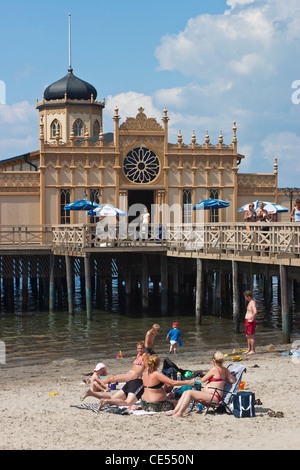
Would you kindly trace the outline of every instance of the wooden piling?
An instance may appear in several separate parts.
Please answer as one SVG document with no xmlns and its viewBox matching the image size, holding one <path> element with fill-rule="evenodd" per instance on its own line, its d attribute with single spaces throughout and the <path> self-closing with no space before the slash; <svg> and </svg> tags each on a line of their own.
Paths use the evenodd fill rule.
<svg viewBox="0 0 300 470">
<path fill-rule="evenodd" d="M 174 263 L 173 266 L 173 292 L 174 304 L 174 308 L 177 309 L 179 304 L 179 282 L 178 267 L 178 263 Z"/>
<path fill-rule="evenodd" d="M 236 333 L 240 333 L 240 292 L 238 278 L 238 273 L 239 271 L 238 266 L 238 262 L 236 261 L 232 261 L 232 278 L 233 310 L 233 319 L 234 329 Z"/>
<path fill-rule="evenodd" d="M 148 262 L 148 258 L 146 254 L 142 254 L 142 280 L 141 284 L 142 290 L 142 305 L 143 309 L 147 309 L 149 306 L 149 281 Z"/>
<path fill-rule="evenodd" d="M 52 253 L 50 256 L 50 264 L 49 283 L 49 312 L 53 314 L 55 307 L 55 257 Z"/>
<path fill-rule="evenodd" d="M 216 316 L 220 316 L 221 314 L 221 277 L 222 273 L 221 262 L 218 270 L 216 270 L 215 279 L 216 279 L 215 284 L 215 314 Z"/>
<path fill-rule="evenodd" d="M 86 301 L 86 310 L 87 318 L 90 319 L 92 318 L 92 304 L 91 283 L 90 262 L 90 256 L 87 252 L 84 257 L 85 275 L 85 281 Z"/>
<path fill-rule="evenodd" d="M 72 263 L 71 258 L 70 256 L 66 254 L 65 256 L 66 270 L 67 288 L 68 308 L 69 314 L 73 315 L 74 311 L 73 296 L 73 284 Z"/>
<path fill-rule="evenodd" d="M 289 313 L 289 308 L 288 277 L 288 268 L 284 265 L 280 265 L 280 275 L 281 297 L 281 307 L 282 323 L 283 343 L 285 344 L 290 343 L 290 335 L 291 329 Z"/>
<path fill-rule="evenodd" d="M 167 256 L 163 255 L 162 254 L 160 258 L 161 260 L 161 312 L 163 313 L 167 313 L 168 305 L 168 265 Z"/>
<path fill-rule="evenodd" d="M 196 301 L 195 316 L 195 320 L 197 324 L 201 324 L 202 320 L 202 314 L 201 316 L 202 311 L 201 306 L 202 308 L 202 300 L 203 285 L 202 287 L 203 281 L 203 263 L 201 258 L 197 258 L 196 269 Z"/>
</svg>

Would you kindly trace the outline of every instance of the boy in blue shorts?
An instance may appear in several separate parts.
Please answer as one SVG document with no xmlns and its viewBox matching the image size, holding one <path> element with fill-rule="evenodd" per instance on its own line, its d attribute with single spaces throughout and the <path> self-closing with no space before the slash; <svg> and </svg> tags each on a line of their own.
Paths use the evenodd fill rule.
<svg viewBox="0 0 300 470">
<path fill-rule="evenodd" d="M 178 342 L 181 337 L 181 334 L 178 328 L 178 322 L 173 322 L 172 327 L 172 328 L 168 333 L 166 339 L 170 341 L 170 348 L 169 353 L 173 352 L 171 351 L 173 350 L 175 355 L 177 352 L 177 348 Z"/>
</svg>

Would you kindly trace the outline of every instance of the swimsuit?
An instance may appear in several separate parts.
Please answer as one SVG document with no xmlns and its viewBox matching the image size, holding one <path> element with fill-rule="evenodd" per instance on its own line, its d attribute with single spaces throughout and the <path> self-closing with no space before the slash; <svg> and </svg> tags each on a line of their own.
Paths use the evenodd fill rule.
<svg viewBox="0 0 300 470">
<path fill-rule="evenodd" d="M 136 358 L 133 363 L 133 365 L 142 366 L 143 366 L 143 363 L 142 358 Z M 133 370 L 132 369 L 128 371 L 126 375 L 134 374 L 139 375 L 141 375 L 142 370 L 139 374 Z"/>
<path fill-rule="evenodd" d="M 133 393 L 137 398 L 138 399 L 140 399 L 144 391 L 144 387 L 143 382 L 141 379 L 133 379 L 135 380 L 128 381 L 124 386 L 122 389 L 126 396 L 126 399 L 129 393 Z"/>
<path fill-rule="evenodd" d="M 169 411 L 174 409 L 174 405 L 172 402 L 168 401 L 149 402 L 144 400 L 145 399 L 141 398 L 140 401 L 141 406 L 144 411 L 151 411 L 156 412 Z"/>
<path fill-rule="evenodd" d="M 142 366 L 143 364 L 141 356 L 139 359 L 137 358 L 134 360 L 133 365 L 137 365 Z"/>
<path fill-rule="evenodd" d="M 163 387 L 164 385 L 164 383 L 163 382 L 159 382 L 159 383 L 153 386 L 148 386 L 144 385 L 145 388 L 152 389 L 158 389 Z"/>
<path fill-rule="evenodd" d="M 148 347 L 145 347 L 145 353 L 150 355 L 154 355 L 155 353 L 156 352 L 152 351 L 152 349 Z"/>
<path fill-rule="evenodd" d="M 253 335 L 255 331 L 256 325 L 257 324 L 256 320 L 255 320 L 251 322 L 249 322 L 246 318 L 245 322 L 246 334 L 249 335 Z"/>
<path fill-rule="evenodd" d="M 221 373 L 219 368 L 217 368 L 220 376 L 220 378 L 215 378 L 213 377 L 208 381 L 209 383 L 214 382 L 223 382 L 225 381 L 225 377 L 224 380 L 221 376 Z M 209 392 L 215 399 L 216 397 L 219 403 L 222 399 L 222 398 L 219 393 L 215 390 L 213 393 Z"/>
</svg>

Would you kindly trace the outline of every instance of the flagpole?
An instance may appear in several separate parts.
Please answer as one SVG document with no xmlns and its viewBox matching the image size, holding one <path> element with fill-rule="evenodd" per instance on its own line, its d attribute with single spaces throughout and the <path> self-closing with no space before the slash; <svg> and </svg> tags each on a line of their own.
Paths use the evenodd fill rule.
<svg viewBox="0 0 300 470">
<path fill-rule="evenodd" d="M 71 59 L 71 13 L 69 13 L 69 69 L 67 69 L 71 72 L 72 72 Z"/>
</svg>

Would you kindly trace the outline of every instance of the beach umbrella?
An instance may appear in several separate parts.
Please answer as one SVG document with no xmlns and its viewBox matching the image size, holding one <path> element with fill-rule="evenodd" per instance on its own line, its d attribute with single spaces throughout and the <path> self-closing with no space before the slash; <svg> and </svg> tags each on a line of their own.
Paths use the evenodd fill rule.
<svg viewBox="0 0 300 470">
<path fill-rule="evenodd" d="M 76 210 L 80 211 L 92 210 L 90 209 L 95 208 L 99 207 L 99 204 L 98 203 L 83 199 L 84 200 L 81 200 L 75 201 L 64 206 L 64 210 Z"/>
<path fill-rule="evenodd" d="M 90 210 L 87 214 L 88 215 L 92 215 L 96 217 L 100 217 L 117 216 L 117 215 L 122 216 L 128 216 L 128 214 L 122 210 L 111 205 L 107 204 L 103 205 L 101 205 L 94 210 Z"/>
<path fill-rule="evenodd" d="M 280 204 L 263 201 L 259 201 L 257 200 L 253 202 L 252 203 L 254 206 L 254 211 L 259 208 L 259 203 L 262 202 L 264 203 L 264 210 L 271 214 L 283 212 L 288 212 L 288 209 L 281 205 Z M 247 211 L 249 210 L 249 204 L 252 204 L 248 203 L 238 209 L 238 212 Z"/>
<path fill-rule="evenodd" d="M 206 199 L 208 200 L 204 200 L 196 204 L 193 208 L 193 210 L 203 210 L 216 209 L 228 207 L 230 204 L 227 202 L 222 200 L 216 199 Z"/>
</svg>

